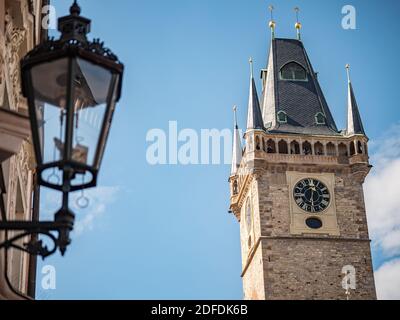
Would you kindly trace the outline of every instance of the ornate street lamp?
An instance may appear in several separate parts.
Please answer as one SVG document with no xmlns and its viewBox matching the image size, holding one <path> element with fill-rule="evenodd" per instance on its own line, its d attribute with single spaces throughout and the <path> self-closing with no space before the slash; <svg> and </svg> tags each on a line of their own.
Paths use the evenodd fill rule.
<svg viewBox="0 0 400 320">
<path fill-rule="evenodd" d="M 22 234 L 0 245 L 0 248 L 16 247 L 15 241 L 31 234 L 43 234 L 49 236 L 55 243 L 53 250 L 49 250 L 39 241 L 32 241 L 19 249 L 43 256 L 47 256 L 55 252 L 58 247 L 63 255 L 70 241 L 69 235 L 74 223 L 74 215 L 68 207 L 69 193 L 96 186 L 97 179 L 115 107 L 121 93 L 123 66 L 109 49 L 105 48 L 100 40 L 88 41 L 87 35 L 90 31 L 90 20 L 79 15 L 81 10 L 75 0 L 70 9 L 70 15 L 59 18 L 58 28 L 61 33 L 59 40 L 50 39 L 39 45 L 26 55 L 21 62 L 22 90 L 28 102 L 33 144 L 36 158 L 38 183 L 43 186 L 60 191 L 63 195 L 62 207 L 55 215 L 54 222 L 0 222 L 0 230 L 21 230 Z M 52 231 L 58 231 L 58 238 L 55 237 Z"/>
</svg>

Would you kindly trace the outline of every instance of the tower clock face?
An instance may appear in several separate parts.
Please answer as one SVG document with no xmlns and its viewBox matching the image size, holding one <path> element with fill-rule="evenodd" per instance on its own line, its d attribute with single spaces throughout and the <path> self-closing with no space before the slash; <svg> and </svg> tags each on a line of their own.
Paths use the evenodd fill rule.
<svg viewBox="0 0 400 320">
<path fill-rule="evenodd" d="M 295 202 L 299 207 L 305 211 L 312 213 L 319 213 L 324 211 L 329 205 L 331 200 L 330 193 L 326 185 L 320 181 L 316 179 L 312 178 L 307 178 L 300 181 L 295 185 L 293 193 Z"/>
</svg>

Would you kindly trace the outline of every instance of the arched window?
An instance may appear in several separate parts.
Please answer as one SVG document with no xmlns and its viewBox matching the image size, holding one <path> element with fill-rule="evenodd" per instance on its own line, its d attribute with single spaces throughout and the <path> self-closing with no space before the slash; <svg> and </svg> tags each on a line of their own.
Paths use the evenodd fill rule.
<svg viewBox="0 0 400 320">
<path fill-rule="evenodd" d="M 286 141 L 284 140 L 280 140 L 278 144 L 279 153 L 282 154 L 288 154 L 288 145 Z"/>
<path fill-rule="evenodd" d="M 334 144 L 330 142 L 327 145 L 327 155 L 330 156 L 336 156 L 336 148 Z"/>
<path fill-rule="evenodd" d="M 261 150 L 260 139 L 257 135 L 256 137 L 256 150 L 259 151 Z"/>
<path fill-rule="evenodd" d="M 339 156 L 348 156 L 347 146 L 343 143 L 340 143 L 338 147 L 339 151 Z"/>
<path fill-rule="evenodd" d="M 355 154 L 355 142 L 351 141 L 353 142 L 350 142 L 350 156 L 356 155 Z"/>
<path fill-rule="evenodd" d="M 283 80 L 297 80 L 303 81 L 307 80 L 307 73 L 305 69 L 299 64 L 295 62 L 290 62 L 283 66 L 280 71 L 280 78 Z"/>
<path fill-rule="evenodd" d="M 237 195 L 238 193 L 238 182 L 235 180 L 233 184 L 233 195 Z"/>
<path fill-rule="evenodd" d="M 245 220 L 247 231 L 250 232 L 252 223 L 252 216 L 251 207 L 250 198 L 248 198 L 246 203 Z"/>
<path fill-rule="evenodd" d="M 277 114 L 277 119 L 279 123 L 287 123 L 287 116 L 286 112 L 282 111 L 279 111 Z"/>
<path fill-rule="evenodd" d="M 290 154 L 300 154 L 300 146 L 298 142 L 296 141 L 292 141 L 290 144 Z"/>
<path fill-rule="evenodd" d="M 357 143 L 357 150 L 358 154 L 362 154 L 363 152 L 363 147 L 361 142 L 359 140 Z"/>
<path fill-rule="evenodd" d="M 314 149 L 315 155 L 324 155 L 324 149 L 322 143 L 318 142 L 316 144 L 315 142 Z"/>
<path fill-rule="evenodd" d="M 364 143 L 364 152 L 367 156 L 368 152 L 368 148 L 366 143 Z"/>
<path fill-rule="evenodd" d="M 302 146 L 303 148 L 303 154 L 306 155 L 311 155 L 312 153 L 312 149 L 311 144 L 307 141 L 305 141 Z"/>
<path fill-rule="evenodd" d="M 318 112 L 315 117 L 316 124 L 324 124 L 326 123 L 324 114 L 320 112 Z"/>
<path fill-rule="evenodd" d="M 276 148 L 275 141 L 271 139 L 270 138 L 267 142 L 267 153 L 276 153 Z"/>
</svg>

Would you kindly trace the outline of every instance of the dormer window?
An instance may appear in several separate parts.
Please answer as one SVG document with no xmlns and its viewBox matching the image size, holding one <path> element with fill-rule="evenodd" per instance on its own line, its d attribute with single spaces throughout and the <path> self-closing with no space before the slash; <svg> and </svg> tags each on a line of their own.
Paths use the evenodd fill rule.
<svg viewBox="0 0 400 320">
<path fill-rule="evenodd" d="M 315 117 L 316 124 L 317 124 L 321 125 L 326 124 L 326 120 L 324 114 L 320 112 L 318 112 Z"/>
<path fill-rule="evenodd" d="M 287 123 L 287 116 L 286 112 L 282 111 L 279 111 L 277 114 L 277 119 L 279 123 Z"/>
<path fill-rule="evenodd" d="M 299 64 L 295 62 L 290 62 L 285 65 L 281 68 L 280 75 L 281 80 L 304 81 L 308 80 L 307 79 L 307 73 L 305 69 Z"/>
</svg>

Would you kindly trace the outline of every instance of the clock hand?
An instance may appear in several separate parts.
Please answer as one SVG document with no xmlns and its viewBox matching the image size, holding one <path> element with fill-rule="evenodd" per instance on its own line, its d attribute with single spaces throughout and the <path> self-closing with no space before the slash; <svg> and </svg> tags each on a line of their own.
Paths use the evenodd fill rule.
<svg viewBox="0 0 400 320">
<path fill-rule="evenodd" d="M 311 201 L 313 207 L 314 205 L 314 200 L 313 199 L 314 191 L 312 188 L 311 193 Z"/>
</svg>

